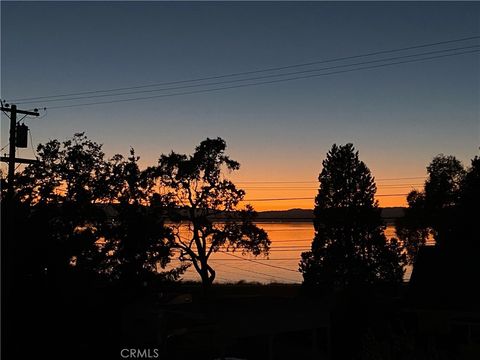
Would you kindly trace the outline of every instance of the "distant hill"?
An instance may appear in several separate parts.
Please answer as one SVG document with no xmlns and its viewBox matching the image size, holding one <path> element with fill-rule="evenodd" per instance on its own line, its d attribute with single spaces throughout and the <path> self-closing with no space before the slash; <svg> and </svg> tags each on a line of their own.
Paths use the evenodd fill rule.
<svg viewBox="0 0 480 360">
<path fill-rule="evenodd" d="M 405 214 L 405 208 L 403 207 L 384 207 L 386 208 L 381 208 L 381 214 L 382 218 L 387 219 L 394 219 L 403 217 Z"/>
<path fill-rule="evenodd" d="M 256 221 L 262 222 L 306 222 L 313 221 L 314 216 L 313 209 L 308 209 L 292 208 L 294 209 L 283 210 L 261 211 L 257 212 L 258 216 Z M 385 219 L 387 223 L 391 224 L 395 223 L 395 219 L 400 218 L 404 216 L 405 208 L 401 207 L 386 207 L 381 209 L 381 215 L 383 219 Z M 114 218 L 119 215 L 115 207 L 118 205 L 106 205 L 98 204 L 97 206 L 101 208 L 109 218 Z M 188 217 L 187 209 L 178 209 L 176 213 L 180 216 Z M 225 220 L 225 215 L 218 215 L 216 216 L 211 216 L 212 220 L 221 221 Z M 235 217 L 235 213 L 231 213 L 229 214 Z"/>
<path fill-rule="evenodd" d="M 264 211 L 258 212 L 258 216 L 257 221 L 270 221 L 274 222 L 276 221 L 280 222 L 295 221 L 312 221 L 314 216 L 312 209 L 305 209 L 293 208 L 295 209 L 272 211 Z M 401 207 L 386 207 L 381 209 L 381 214 L 382 218 L 390 220 L 396 219 L 404 216 L 404 212 L 405 208 Z"/>
<path fill-rule="evenodd" d="M 313 209 L 306 209 L 294 208 L 294 209 L 274 211 L 264 211 L 258 212 L 258 216 L 257 221 L 309 221 L 313 220 Z"/>
</svg>

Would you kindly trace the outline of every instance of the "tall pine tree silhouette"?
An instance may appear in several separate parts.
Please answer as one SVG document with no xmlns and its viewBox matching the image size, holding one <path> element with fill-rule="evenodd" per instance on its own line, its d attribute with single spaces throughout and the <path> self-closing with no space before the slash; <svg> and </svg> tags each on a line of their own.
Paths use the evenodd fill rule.
<svg viewBox="0 0 480 360">
<path fill-rule="evenodd" d="M 341 146 L 334 144 L 323 162 L 323 168 L 319 176 L 320 186 L 315 202 L 315 235 L 312 245 L 311 251 L 302 253 L 300 268 L 306 285 L 315 286 L 323 285 L 332 288 L 340 288 L 352 285 L 371 284 L 381 282 L 398 282 L 402 280 L 403 272 L 403 258 L 401 248 L 395 239 L 387 240 L 384 234 L 385 226 L 381 218 L 377 202 L 374 197 L 376 192 L 376 185 L 369 169 L 359 158 L 358 153 L 352 144 Z"/>
</svg>

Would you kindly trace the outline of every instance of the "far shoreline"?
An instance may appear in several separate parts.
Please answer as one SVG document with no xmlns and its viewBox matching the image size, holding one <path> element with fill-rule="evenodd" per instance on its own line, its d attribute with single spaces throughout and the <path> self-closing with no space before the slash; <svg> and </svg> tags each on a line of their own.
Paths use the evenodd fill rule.
<svg viewBox="0 0 480 360">
<path fill-rule="evenodd" d="M 254 222 L 261 223 L 271 223 L 294 222 L 313 222 L 314 218 L 313 209 L 307 209 L 293 208 L 295 209 L 282 210 L 260 211 L 257 212 L 257 217 Z M 382 207 L 381 210 L 381 217 L 389 223 L 393 223 L 395 220 L 404 216 L 405 211 L 405 207 Z"/>
</svg>

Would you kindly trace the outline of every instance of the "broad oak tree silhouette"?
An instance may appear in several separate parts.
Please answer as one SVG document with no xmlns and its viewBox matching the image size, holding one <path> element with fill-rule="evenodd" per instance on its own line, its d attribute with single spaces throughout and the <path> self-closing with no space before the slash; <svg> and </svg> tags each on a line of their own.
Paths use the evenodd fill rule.
<svg viewBox="0 0 480 360">
<path fill-rule="evenodd" d="M 226 143 L 222 138 L 211 139 L 207 138 L 196 147 L 195 152 L 191 155 L 179 154 L 172 151 L 170 154 L 161 156 L 156 167 L 150 169 L 161 186 L 164 198 L 168 198 L 170 202 L 170 220 L 177 222 L 174 232 L 175 241 L 172 246 L 180 250 L 180 259 L 191 263 L 200 276 L 204 287 L 208 288 L 214 281 L 216 273 L 209 261 L 211 255 L 219 251 L 232 251 L 239 250 L 243 253 L 251 253 L 256 256 L 263 254 L 267 256 L 270 245 L 270 241 L 266 232 L 254 224 L 256 214 L 252 206 L 247 205 L 242 209 L 238 209 L 238 205 L 245 195 L 245 191 L 237 188 L 234 183 L 225 177 L 225 172 L 239 170 L 240 164 L 225 155 Z M 188 227 L 186 234 L 180 230 L 183 225 Z"/>
</svg>

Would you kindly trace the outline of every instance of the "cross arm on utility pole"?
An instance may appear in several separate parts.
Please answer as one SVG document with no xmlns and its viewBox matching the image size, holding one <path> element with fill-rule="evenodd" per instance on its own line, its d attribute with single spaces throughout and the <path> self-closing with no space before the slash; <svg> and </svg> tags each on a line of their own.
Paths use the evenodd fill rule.
<svg viewBox="0 0 480 360">
<path fill-rule="evenodd" d="M 39 160 L 32 159 L 18 158 L 14 158 L 15 163 L 33 164 L 39 163 Z M 8 162 L 10 161 L 9 157 L 4 156 L 0 156 L 0 161 L 3 162 Z"/>
<path fill-rule="evenodd" d="M 35 111 L 21 110 L 17 109 L 14 111 L 18 114 L 28 115 L 35 116 L 39 116 L 38 110 L 36 109 L 33 110 Z M 3 105 L 0 109 L 2 111 L 10 112 L 13 110 L 9 107 L 5 107 Z"/>
</svg>

